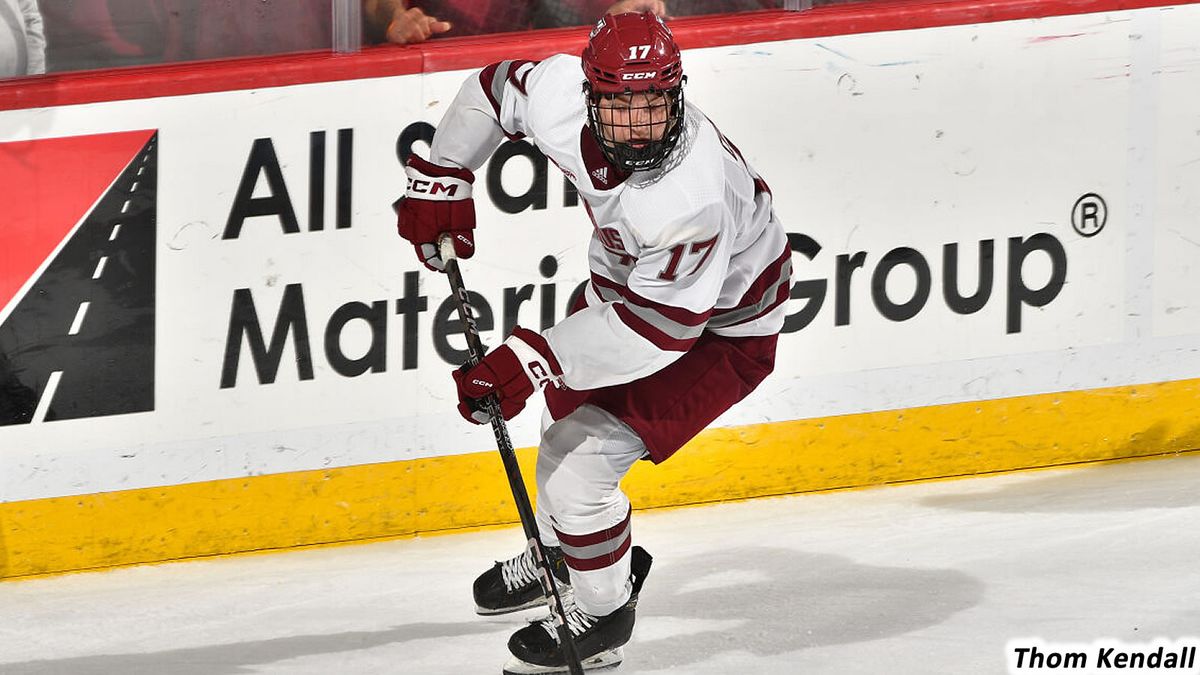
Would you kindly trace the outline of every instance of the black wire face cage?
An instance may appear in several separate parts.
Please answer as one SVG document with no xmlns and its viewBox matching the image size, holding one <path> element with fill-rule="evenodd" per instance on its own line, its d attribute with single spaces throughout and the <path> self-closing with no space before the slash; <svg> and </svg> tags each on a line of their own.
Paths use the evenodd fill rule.
<svg viewBox="0 0 1200 675">
<path fill-rule="evenodd" d="M 606 158 L 614 165 L 629 172 L 652 169 L 661 165 L 676 144 L 683 129 L 684 100 L 682 83 L 667 90 L 651 90 L 644 92 L 627 92 L 623 94 L 593 94 L 589 83 L 584 82 L 584 89 L 588 99 L 588 114 L 590 128 Z M 601 108 L 614 108 L 609 117 L 610 123 L 602 122 Z M 628 96 L 628 103 L 616 100 Z M 622 142 L 617 138 L 628 139 Z"/>
</svg>

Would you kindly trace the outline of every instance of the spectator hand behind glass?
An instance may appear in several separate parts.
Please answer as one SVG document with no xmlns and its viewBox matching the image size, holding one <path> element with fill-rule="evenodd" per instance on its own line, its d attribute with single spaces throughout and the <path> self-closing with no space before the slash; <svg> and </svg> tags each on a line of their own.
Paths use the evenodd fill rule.
<svg viewBox="0 0 1200 675">
<path fill-rule="evenodd" d="M 425 14 L 420 8 L 408 7 L 404 0 L 364 0 L 364 13 L 368 21 L 368 25 L 376 29 L 376 33 L 382 33 L 383 41 L 396 44 L 406 44 L 422 42 L 437 34 L 444 33 L 453 28 L 450 23 Z"/>
</svg>

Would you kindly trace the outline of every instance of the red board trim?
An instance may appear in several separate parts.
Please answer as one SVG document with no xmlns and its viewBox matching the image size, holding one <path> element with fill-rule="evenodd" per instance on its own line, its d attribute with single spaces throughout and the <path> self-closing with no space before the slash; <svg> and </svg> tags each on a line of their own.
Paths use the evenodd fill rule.
<svg viewBox="0 0 1200 675">
<path fill-rule="evenodd" d="M 504 59 L 540 60 L 556 53 L 578 53 L 586 42 L 587 27 L 440 40 L 420 45 L 371 47 L 355 55 L 341 55 L 323 52 L 38 76 L 0 82 L 0 110 L 8 110 L 251 89 L 475 68 Z M 897 0 L 820 7 L 804 12 L 774 10 L 672 20 L 671 27 L 682 48 L 688 49 L 871 32 L 903 30 L 1144 8 L 1194 4 L 1200 0 L 1166 3 L 1161 0 L 962 0 L 941 2 Z"/>
</svg>

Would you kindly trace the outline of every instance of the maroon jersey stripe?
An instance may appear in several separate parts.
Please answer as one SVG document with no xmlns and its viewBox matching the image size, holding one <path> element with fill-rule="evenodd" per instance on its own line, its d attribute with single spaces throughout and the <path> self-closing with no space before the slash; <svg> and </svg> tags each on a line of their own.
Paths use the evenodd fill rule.
<svg viewBox="0 0 1200 675">
<path fill-rule="evenodd" d="M 592 280 L 595 284 L 614 291 L 621 295 L 626 301 L 655 311 L 671 321 L 686 326 L 696 326 L 705 323 L 713 313 L 711 309 L 701 313 L 693 312 L 679 307 L 662 304 L 643 297 L 634 292 L 627 287 L 593 272 Z"/>
<path fill-rule="evenodd" d="M 519 79 L 516 75 L 517 70 L 527 64 L 537 65 L 538 61 L 522 60 L 513 60 L 508 73 L 508 81 L 513 84 L 522 95 L 527 95 L 525 84 L 531 69 L 527 69 Z"/>
<path fill-rule="evenodd" d="M 492 94 L 492 89 L 496 73 L 500 65 L 500 61 L 486 66 L 479 74 L 480 83 L 487 98 L 492 107 L 495 118 L 499 121 L 500 117 L 499 101 Z"/>
<path fill-rule="evenodd" d="M 791 256 L 791 250 L 786 248 L 782 255 L 769 265 L 751 285 L 734 307 L 719 309 L 713 312 L 714 317 L 719 316 L 738 309 L 755 305 L 761 302 L 766 293 L 779 282 L 782 269 Z"/>
<path fill-rule="evenodd" d="M 479 80 L 485 94 L 492 108 L 495 119 L 500 125 L 500 102 L 493 93 L 493 87 L 498 69 L 505 61 L 490 64 L 482 69 L 479 75 Z M 501 130 L 509 140 L 516 141 L 525 138 L 524 133 L 510 133 L 501 126 Z M 515 82 L 512 77 L 516 62 L 512 62 L 508 70 L 507 80 Z"/>
<path fill-rule="evenodd" d="M 766 308 L 752 316 L 731 325 L 737 325 L 750 322 L 762 317 L 769 313 L 789 298 L 791 289 L 787 283 L 780 285 L 775 297 Z"/>
<path fill-rule="evenodd" d="M 663 351 L 672 351 L 687 352 L 695 342 L 696 338 L 680 340 L 667 335 L 660 330 L 634 314 L 621 303 L 614 303 L 613 307 L 618 317 L 631 329 Z"/>
</svg>

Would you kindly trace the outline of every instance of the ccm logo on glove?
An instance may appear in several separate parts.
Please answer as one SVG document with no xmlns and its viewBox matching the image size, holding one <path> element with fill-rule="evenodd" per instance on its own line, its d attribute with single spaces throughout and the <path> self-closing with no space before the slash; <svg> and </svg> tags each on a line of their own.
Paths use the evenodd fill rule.
<svg viewBox="0 0 1200 675">
<path fill-rule="evenodd" d="M 455 197 L 460 187 L 460 183 L 445 183 L 420 179 L 416 179 L 409 177 L 407 191 L 415 194 L 428 195 L 435 198 L 439 193 L 445 193 L 447 198 L 451 198 Z"/>
<path fill-rule="evenodd" d="M 467 169 L 437 165 L 413 154 L 406 163 L 407 187 L 405 195 L 396 203 L 398 233 L 413 245 L 419 260 L 428 268 L 435 271 L 444 271 L 446 262 L 441 259 L 437 244 L 444 234 L 451 234 L 455 257 L 469 259 L 474 252 L 473 230 L 475 226 L 475 211 L 472 197 L 473 173 Z"/>
<path fill-rule="evenodd" d="M 546 371 L 545 366 L 539 361 L 535 361 L 524 364 L 526 368 L 539 389 L 545 386 L 553 381 L 552 375 Z"/>
<path fill-rule="evenodd" d="M 524 407 L 528 397 L 548 384 L 560 385 L 562 370 L 547 342 L 540 334 L 517 326 L 511 335 L 501 346 L 489 353 L 474 367 L 464 367 L 453 372 L 459 398 L 458 410 L 463 417 L 472 423 L 485 424 L 492 420 L 486 409 L 485 399 L 493 395 L 497 398 L 502 416 L 507 420 L 516 416 Z"/>
</svg>

